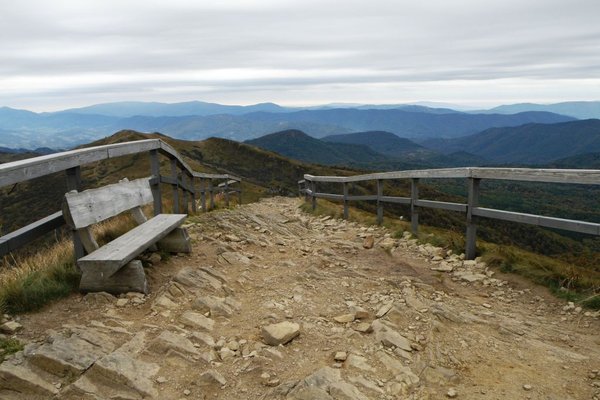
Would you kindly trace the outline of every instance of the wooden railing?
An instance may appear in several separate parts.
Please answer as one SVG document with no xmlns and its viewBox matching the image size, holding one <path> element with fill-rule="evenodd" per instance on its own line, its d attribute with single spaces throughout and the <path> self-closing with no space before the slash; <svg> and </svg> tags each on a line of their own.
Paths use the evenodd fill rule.
<svg viewBox="0 0 600 400">
<path fill-rule="evenodd" d="M 228 174 L 209 174 L 196 172 L 187 164 L 176 150 L 160 139 L 149 139 L 67 151 L 8 163 L 0 164 L 0 188 L 59 172 L 66 171 L 67 190 L 82 190 L 81 167 L 88 164 L 119 157 L 148 152 L 150 159 L 151 186 L 154 199 L 153 203 L 155 215 L 162 213 L 162 204 L 161 183 L 171 185 L 173 197 L 173 213 L 189 212 L 190 203 L 193 212 L 197 212 L 196 201 L 199 195 L 203 211 L 207 210 L 206 201 L 208 195 L 211 209 L 215 206 L 214 194 L 220 192 L 224 192 L 226 205 L 229 206 L 229 193 L 237 193 L 241 205 L 241 179 Z M 0 237 L 0 257 L 25 245 L 35 239 L 64 225 L 65 223 L 62 212 L 58 211 L 49 216 Z M 170 176 L 161 175 L 159 154 L 167 157 L 170 163 Z M 77 235 L 73 235 L 76 259 L 85 254 Z M 182 193 L 183 210 L 180 209 L 180 189 Z M 216 184 L 212 181 L 224 181 Z"/>
<path fill-rule="evenodd" d="M 411 214 L 411 230 L 416 235 L 418 231 L 419 208 L 433 208 L 459 212 L 466 214 L 466 246 L 465 255 L 467 259 L 474 259 L 476 254 L 476 242 L 477 218 L 487 218 L 521 223 L 593 235 L 600 236 L 600 224 L 589 222 L 479 207 L 480 183 L 482 179 L 591 185 L 600 185 L 600 170 L 533 169 L 521 168 L 452 168 L 448 169 L 416 170 L 388 172 L 344 177 L 340 176 L 320 176 L 304 175 L 304 179 L 298 182 L 300 194 L 305 193 L 307 201 L 312 201 L 312 209 L 316 208 L 317 198 L 321 198 L 344 202 L 344 218 L 348 218 L 348 202 L 353 201 L 375 201 L 377 205 L 377 220 L 380 225 L 383 220 L 383 203 L 392 203 L 409 205 Z M 464 178 L 468 180 L 468 203 L 456 203 L 419 199 L 419 179 L 443 179 Z M 411 197 L 384 196 L 384 180 L 410 179 L 411 183 Z M 348 183 L 376 180 L 377 194 L 354 196 L 348 194 Z M 317 190 L 317 182 L 342 183 L 342 194 L 321 193 Z"/>
</svg>

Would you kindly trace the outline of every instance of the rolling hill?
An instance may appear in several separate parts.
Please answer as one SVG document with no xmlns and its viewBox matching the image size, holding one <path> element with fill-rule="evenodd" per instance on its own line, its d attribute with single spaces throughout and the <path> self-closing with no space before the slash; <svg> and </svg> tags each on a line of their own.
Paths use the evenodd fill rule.
<svg viewBox="0 0 600 400">
<path fill-rule="evenodd" d="M 290 158 L 307 162 L 325 165 L 342 165 L 361 164 L 388 161 L 388 158 L 363 144 L 335 143 L 331 143 L 311 137 L 299 130 L 287 130 L 263 136 L 259 138 L 247 141 L 245 143 L 267 150 L 272 151 Z"/>
<path fill-rule="evenodd" d="M 455 139 L 430 140 L 423 143 L 426 147 L 445 153 L 460 151 L 464 151 L 484 158 L 495 163 L 542 164 L 563 158 L 587 153 L 600 151 L 600 120 L 592 119 L 553 124 L 527 124 L 517 127 L 492 128 L 477 134 Z"/>
<path fill-rule="evenodd" d="M 393 133 L 382 131 L 368 131 L 366 132 L 359 132 L 346 134 L 327 136 L 321 139 L 326 142 L 330 142 L 361 145 L 367 146 L 378 153 L 390 156 L 399 156 L 403 154 L 424 151 L 428 151 L 424 147 L 413 142 L 408 139 L 399 137 Z"/>
</svg>

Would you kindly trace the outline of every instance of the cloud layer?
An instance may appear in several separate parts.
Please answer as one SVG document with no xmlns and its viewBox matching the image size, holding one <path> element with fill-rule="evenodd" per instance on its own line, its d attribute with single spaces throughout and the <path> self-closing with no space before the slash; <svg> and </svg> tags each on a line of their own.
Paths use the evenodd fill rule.
<svg viewBox="0 0 600 400">
<path fill-rule="evenodd" d="M 179 101 L 195 99 L 231 103 L 277 102 L 290 105 L 332 102 L 403 102 L 430 100 L 480 104 L 526 101 L 548 102 L 577 99 L 600 99 L 600 3 L 596 0 L 513 0 L 491 1 L 469 0 L 424 0 L 417 2 L 398 0 L 348 1 L 225 0 L 67 1 L 23 0 L 0 5 L 0 105 L 47 110 L 107 101 L 128 100 Z"/>
</svg>

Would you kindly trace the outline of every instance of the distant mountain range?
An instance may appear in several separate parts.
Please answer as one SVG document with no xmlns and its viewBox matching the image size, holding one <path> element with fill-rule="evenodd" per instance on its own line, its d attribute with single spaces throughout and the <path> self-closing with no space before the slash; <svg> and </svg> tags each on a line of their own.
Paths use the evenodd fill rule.
<svg viewBox="0 0 600 400">
<path fill-rule="evenodd" d="M 432 139 L 421 143 L 430 149 L 445 153 L 450 153 L 456 151 L 465 151 L 483 158 L 492 163 L 542 164 L 565 158 L 592 152 L 600 152 L 600 120 L 592 119 L 552 124 L 527 124 L 517 127 L 492 128 L 477 134 L 455 139 Z"/>
<path fill-rule="evenodd" d="M 530 103 L 525 103 L 509 105 L 504 105 L 487 110 L 489 113 L 512 114 L 521 112 L 538 111 L 550 112 L 573 117 L 580 119 L 592 119 L 590 118 L 600 119 L 600 101 L 588 101 L 586 102 L 580 101 L 566 102 L 545 105 Z"/>
<path fill-rule="evenodd" d="M 105 137 L 118 130 L 129 129 L 145 132 L 160 132 L 179 139 L 200 140 L 210 137 L 220 137 L 240 141 L 254 139 L 273 132 L 292 129 L 300 130 L 315 138 L 366 131 L 386 131 L 400 137 L 412 139 L 420 143 L 432 138 L 454 138 L 476 134 L 490 128 L 515 127 L 531 123 L 553 124 L 572 121 L 585 115 L 594 114 L 600 106 L 600 102 L 572 102 L 546 106 L 531 104 L 505 106 L 483 111 L 459 111 L 447 107 L 452 105 L 426 103 L 437 107 L 430 107 L 420 104 L 385 104 L 375 105 L 353 104 L 337 104 L 300 108 L 284 107 L 271 103 L 264 103 L 247 106 L 225 105 L 196 101 L 180 103 L 121 102 L 101 104 L 49 113 L 36 113 L 29 111 L 0 107 L 0 147 L 33 149 L 41 147 L 56 148 L 68 148 Z M 552 109 L 565 115 L 546 111 Z"/>
</svg>

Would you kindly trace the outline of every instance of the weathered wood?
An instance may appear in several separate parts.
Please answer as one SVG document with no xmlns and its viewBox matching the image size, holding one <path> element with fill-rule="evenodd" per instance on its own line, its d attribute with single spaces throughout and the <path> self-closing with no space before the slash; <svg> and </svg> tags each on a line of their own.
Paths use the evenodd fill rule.
<svg viewBox="0 0 600 400">
<path fill-rule="evenodd" d="M 130 213 L 134 219 L 137 224 L 140 225 L 146 222 L 147 218 L 140 207 L 138 206 L 139 207 L 135 207 L 130 210 Z"/>
<path fill-rule="evenodd" d="M 7 254 L 25 245 L 39 237 L 56 229 L 64 225 L 65 221 L 61 210 L 55 213 L 33 223 L 18 229 L 4 236 L 0 237 L 0 256 Z"/>
<path fill-rule="evenodd" d="M 239 186 L 238 193 L 238 203 L 241 207 L 242 203 L 242 186 L 241 181 L 238 181 Z"/>
<path fill-rule="evenodd" d="M 83 271 L 80 283 L 80 291 L 85 293 L 90 292 L 95 292 L 104 291 L 116 295 L 124 293 L 133 292 L 148 293 L 148 285 L 141 261 L 137 260 L 133 260 L 121 268 L 111 276 L 105 276 L 101 270 L 97 270 L 91 269 Z"/>
<path fill-rule="evenodd" d="M 349 215 L 348 198 L 348 184 L 344 182 L 343 185 L 343 208 L 344 206 L 343 213 L 343 217 L 344 219 L 348 219 Z"/>
<path fill-rule="evenodd" d="M 215 208 L 214 190 L 213 185 L 212 179 L 209 179 L 208 181 L 209 183 L 208 188 L 210 199 L 210 208 L 211 210 Z"/>
<path fill-rule="evenodd" d="M 448 202 L 437 201 L 425 200 L 417 200 L 415 204 L 419 207 L 433 208 L 459 212 L 463 212 L 463 213 L 467 211 L 467 204 Z"/>
<path fill-rule="evenodd" d="M 410 201 L 411 209 L 411 231 L 414 236 L 418 235 L 419 212 L 417 203 L 419 198 L 419 179 L 414 177 L 411 181 L 411 203 Z"/>
<path fill-rule="evenodd" d="M 91 163 L 115 157 L 143 152 L 160 147 L 160 140 L 156 139 L 145 140 L 93 147 L 69 151 L 31 158 L 8 163 L 0 164 L 0 187 L 10 185 L 39 177 L 66 170 L 70 168 L 79 167 Z"/>
<path fill-rule="evenodd" d="M 79 191 L 82 189 L 81 170 L 81 166 L 76 166 L 66 170 L 67 180 L 67 191 Z M 74 252 L 74 256 L 75 260 L 82 257 L 86 254 L 85 251 L 85 247 L 82 241 L 81 237 L 73 228 L 71 233 L 72 237 Z M 64 216 L 64 210 L 63 213 Z"/>
<path fill-rule="evenodd" d="M 191 242 L 186 230 L 181 228 L 175 228 L 167 235 L 159 241 L 157 242 L 157 246 L 162 250 L 167 252 L 176 253 L 189 253 L 192 251 L 191 246 Z"/>
<path fill-rule="evenodd" d="M 410 204 L 411 202 L 411 198 L 405 197 L 384 196 L 380 196 L 380 201 L 385 203 L 406 204 Z"/>
<path fill-rule="evenodd" d="M 93 252 L 99 248 L 99 246 L 93 236 L 91 229 L 89 227 L 85 227 L 76 230 L 78 236 L 85 250 L 88 254 Z"/>
<path fill-rule="evenodd" d="M 77 229 L 89 226 L 102 221 L 136 207 L 151 203 L 153 200 L 153 196 L 149 186 L 149 180 L 147 178 L 137 180 L 108 185 L 97 189 L 89 189 L 80 193 L 74 192 L 70 192 L 65 195 L 65 201 L 63 205 L 63 213 L 68 224 Z"/>
<path fill-rule="evenodd" d="M 207 213 L 206 202 L 205 181 L 205 179 L 203 178 L 199 178 L 200 180 L 200 185 L 201 203 L 202 211 Z"/>
<path fill-rule="evenodd" d="M 162 213 L 162 201 L 160 183 L 160 166 L 158 154 L 158 150 L 152 150 L 148 153 L 150 154 L 151 172 L 153 180 L 151 184 L 151 189 L 153 197 L 153 211 L 155 216 Z"/>
<path fill-rule="evenodd" d="M 192 211 L 195 215 L 197 212 L 197 194 L 195 180 L 190 174 L 189 179 L 190 177 L 190 183 L 192 190 L 191 194 L 192 198 Z"/>
<path fill-rule="evenodd" d="M 225 181 L 224 184 L 224 189 L 225 205 L 228 209 L 229 207 L 229 181 Z"/>
<path fill-rule="evenodd" d="M 377 200 L 377 195 L 351 195 L 347 197 L 348 201 L 373 201 Z"/>
<path fill-rule="evenodd" d="M 381 198 L 383 195 L 384 184 L 382 180 L 378 178 L 377 183 L 377 222 L 380 226 L 383 222 L 383 203 L 381 202 Z"/>
<path fill-rule="evenodd" d="M 566 219 L 542 216 L 538 215 L 506 211 L 486 208 L 477 207 L 472 210 L 472 214 L 476 216 L 527 224 L 550 228 L 559 229 L 593 235 L 600 235 L 600 224 L 575 220 Z"/>
<path fill-rule="evenodd" d="M 172 189 L 173 203 L 173 213 L 180 213 L 179 198 L 178 188 L 177 165 L 177 160 L 173 158 L 170 160 L 171 174 L 171 179 L 175 182 L 171 184 Z"/>
<path fill-rule="evenodd" d="M 182 172 L 181 180 L 182 184 L 183 203 L 184 207 L 183 211 L 187 214 L 189 215 L 189 204 L 188 197 L 189 189 L 187 185 L 186 178 L 186 174 Z"/>
<path fill-rule="evenodd" d="M 82 270 L 97 269 L 102 272 L 106 276 L 110 276 L 117 271 L 145 249 L 154 244 L 163 238 L 182 223 L 187 216 L 184 214 L 160 214 L 124 234 L 90 254 L 78 260 L 78 264 Z"/>
<path fill-rule="evenodd" d="M 316 183 L 315 181 L 311 181 L 311 191 L 312 205 L 312 209 L 313 211 L 316 210 L 317 205 L 316 188 Z"/>
<path fill-rule="evenodd" d="M 476 233 L 477 227 L 475 221 L 473 212 L 476 207 L 478 207 L 479 201 L 479 195 L 480 179 L 474 178 L 469 178 L 468 191 L 467 223 L 466 242 L 465 258 L 468 260 L 473 260 L 476 256 Z"/>
<path fill-rule="evenodd" d="M 343 200 L 344 196 L 339 194 L 321 193 L 313 193 L 312 195 L 316 198 L 322 198 L 332 200 Z"/>
</svg>

